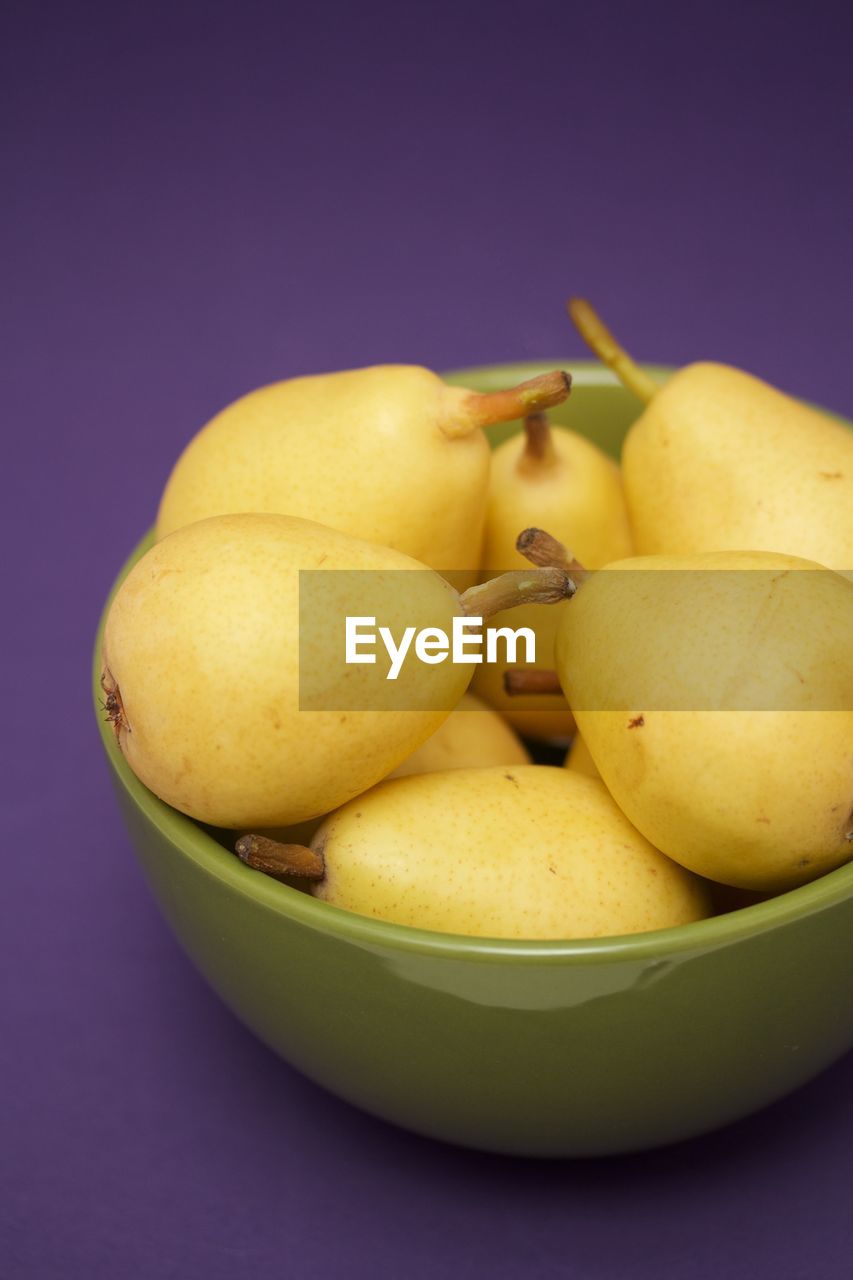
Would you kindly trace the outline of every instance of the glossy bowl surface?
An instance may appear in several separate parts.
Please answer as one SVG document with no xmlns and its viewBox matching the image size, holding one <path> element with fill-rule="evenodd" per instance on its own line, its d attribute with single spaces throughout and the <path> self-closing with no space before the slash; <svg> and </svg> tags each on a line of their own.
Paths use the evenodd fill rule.
<svg viewBox="0 0 853 1280">
<path fill-rule="evenodd" d="M 490 1151 L 541 1156 L 587 1156 L 650 1148 L 711 1130 L 776 1100 L 812 1077 L 853 1046 L 853 864 L 777 898 L 689 926 L 628 937 L 567 942 L 524 942 L 465 938 L 402 927 L 342 911 L 253 872 L 197 824 L 159 801 L 132 774 L 119 753 L 98 702 L 98 643 L 95 656 L 95 705 L 111 774 L 131 839 L 160 908 L 191 959 L 232 1011 L 268 1045 L 314 1081 L 377 1116 L 426 1135 Z M 637 409 L 631 397 L 598 365 L 573 362 L 574 394 L 554 417 L 591 436 L 614 454 Z M 448 380 L 487 390 L 539 373 L 555 364 L 519 364 L 460 371 Z M 117 582 L 148 543 L 140 543 Z"/>
</svg>

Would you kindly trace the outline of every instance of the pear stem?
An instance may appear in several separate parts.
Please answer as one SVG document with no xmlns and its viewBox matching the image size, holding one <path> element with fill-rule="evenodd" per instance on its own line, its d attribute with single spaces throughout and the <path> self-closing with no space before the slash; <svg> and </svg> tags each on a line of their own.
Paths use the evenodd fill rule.
<svg viewBox="0 0 853 1280">
<path fill-rule="evenodd" d="M 562 568 L 551 566 L 532 571 L 526 569 L 511 571 L 483 583 L 471 587 L 460 596 L 460 605 L 464 615 L 485 618 L 516 606 L 535 603 L 556 603 L 573 595 L 577 587 L 571 576 Z"/>
<path fill-rule="evenodd" d="M 550 424 L 546 412 L 538 411 L 527 415 L 524 421 L 525 444 L 520 459 L 521 464 L 532 464 L 531 469 L 535 471 L 542 470 L 551 466 L 557 461 Z"/>
<path fill-rule="evenodd" d="M 516 550 L 533 564 L 540 567 L 558 567 L 569 573 L 578 585 L 589 576 L 589 572 L 572 554 L 564 545 L 546 531 L 535 527 L 531 527 L 524 530 L 519 536 L 516 542 Z"/>
<path fill-rule="evenodd" d="M 563 694 L 556 670 L 532 668 L 523 669 L 511 668 L 504 671 L 504 690 L 508 696 Z"/>
<path fill-rule="evenodd" d="M 272 876 L 287 876 L 317 881 L 325 876 L 325 864 L 322 854 L 302 845 L 281 843 L 270 838 L 255 834 L 244 834 L 236 841 L 235 851 L 240 860 L 253 869 Z"/>
<path fill-rule="evenodd" d="M 625 350 L 603 321 L 591 304 L 586 299 L 571 298 L 566 305 L 571 319 L 583 339 L 604 364 L 611 368 L 625 387 L 645 403 L 649 403 L 658 390 L 658 385 L 633 359 Z"/>
<path fill-rule="evenodd" d="M 554 371 L 532 378 L 506 390 L 484 393 L 470 392 L 454 410 L 453 420 L 442 425 L 445 434 L 452 437 L 469 434 L 473 430 L 524 417 L 529 414 L 558 405 L 568 397 L 571 387 L 571 375 L 563 371 Z"/>
</svg>

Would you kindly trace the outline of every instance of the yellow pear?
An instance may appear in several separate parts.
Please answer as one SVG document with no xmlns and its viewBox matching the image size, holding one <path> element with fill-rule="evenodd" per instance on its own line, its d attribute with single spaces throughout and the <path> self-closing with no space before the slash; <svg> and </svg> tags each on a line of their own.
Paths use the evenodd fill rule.
<svg viewBox="0 0 853 1280">
<path fill-rule="evenodd" d="M 575 938 L 624 934 L 688 923 L 709 914 L 708 899 L 700 882 L 654 849 L 628 822 L 600 783 L 556 767 L 517 765 L 422 774 L 384 782 L 330 816 L 315 835 L 311 845 L 325 872 L 310 891 L 325 901 L 358 913 L 423 928 L 469 935 L 520 938 Z"/>
<path fill-rule="evenodd" d="M 153 546 L 126 576 L 112 602 L 104 628 L 102 685 L 119 747 L 136 775 L 163 800 L 193 817 L 216 826 L 236 828 L 288 826 L 327 812 L 379 781 L 436 730 L 465 691 L 472 667 L 450 662 L 406 662 L 395 679 L 376 653 L 374 665 L 346 661 L 345 618 L 371 615 L 398 638 L 406 628 L 452 630 L 454 618 L 472 612 L 482 616 L 541 587 L 528 573 L 473 589 L 473 611 L 443 578 L 401 553 L 355 539 L 312 522 L 280 515 L 241 514 L 209 518 L 184 527 Z"/>
<path fill-rule="evenodd" d="M 421 367 L 390 365 L 287 380 L 254 391 L 226 407 L 193 438 L 176 463 L 163 493 L 157 520 L 157 538 L 196 520 L 219 514 L 250 511 L 288 514 L 321 521 L 355 537 L 397 549 L 441 572 L 457 571 L 473 582 L 480 562 L 490 451 L 482 426 L 517 417 L 539 406 L 559 403 L 568 395 L 570 380 L 563 372 L 537 378 L 508 391 L 483 394 L 445 384 L 437 375 Z"/>
<path fill-rule="evenodd" d="M 472 694 L 466 693 L 430 737 L 387 776 L 393 778 L 452 769 L 482 767 L 499 764 L 509 765 L 530 763 L 530 756 L 520 739 L 499 714 Z M 293 826 L 259 830 L 258 834 L 277 843 L 308 844 L 327 813 L 316 818 Z"/>
<path fill-rule="evenodd" d="M 508 439 L 494 451 L 489 492 L 483 560 L 486 573 L 500 573 L 524 562 L 515 545 L 519 532 L 531 525 L 541 525 L 570 547 L 584 565 L 592 569 L 632 553 L 627 513 L 617 464 L 594 443 L 570 429 L 551 426 L 541 412 L 525 419 L 524 433 Z M 485 664 L 476 671 L 472 687 L 526 736 L 539 739 L 568 738 L 574 729 L 572 718 L 562 695 L 507 696 L 503 681 L 507 665 L 520 666 L 524 663 Z M 554 667 L 554 640 L 563 606 L 532 605 L 514 613 L 511 626 L 530 626 L 536 633 L 536 667 Z M 496 618 L 493 625 L 500 626 L 503 620 Z"/>
<path fill-rule="evenodd" d="M 600 778 L 600 774 L 586 744 L 578 732 L 573 740 L 564 762 L 564 767 L 571 770 L 592 778 Z"/>
<path fill-rule="evenodd" d="M 606 786 L 632 823 L 657 847 L 688 868 L 711 879 L 747 889 L 781 890 L 812 879 L 853 857 L 853 582 L 812 562 L 769 552 L 725 552 L 691 556 L 641 557 L 615 563 L 585 579 L 562 617 L 556 645 L 557 671 L 584 740 Z"/>
<path fill-rule="evenodd" d="M 842 572 L 853 572 L 853 430 L 746 373 L 718 363 L 696 363 L 679 370 L 661 387 L 636 366 L 586 302 L 573 299 L 570 308 L 573 319 L 594 350 L 648 405 L 626 435 L 622 454 L 623 476 L 636 552 L 640 554 L 687 554 L 717 550 L 766 550 L 801 556 Z"/>
<path fill-rule="evenodd" d="M 472 694 L 466 692 L 456 707 L 434 733 L 388 776 L 395 778 L 415 774 L 455 769 L 531 763 L 529 753 L 513 730 L 497 712 Z"/>
</svg>

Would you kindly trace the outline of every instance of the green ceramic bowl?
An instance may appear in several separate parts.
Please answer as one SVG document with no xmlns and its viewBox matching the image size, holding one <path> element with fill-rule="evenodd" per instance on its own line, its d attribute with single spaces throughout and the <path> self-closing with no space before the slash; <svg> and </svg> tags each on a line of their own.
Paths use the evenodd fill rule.
<svg viewBox="0 0 853 1280">
<path fill-rule="evenodd" d="M 99 710 L 103 743 L 128 829 L 156 900 L 190 958 L 234 1013 L 267 1044 L 310 1078 L 365 1110 L 422 1134 L 491 1151 L 544 1156 L 578 1156 L 639 1150 L 700 1134 L 755 1111 L 807 1081 L 853 1045 L 853 864 L 778 898 L 689 926 L 622 938 L 536 942 L 472 939 L 397 926 L 342 911 L 253 872 L 192 821 L 155 799 L 126 767 Z M 570 422 L 615 452 L 638 407 L 601 367 L 573 362 L 574 395 L 554 418 Z M 450 379 L 485 390 L 552 368 L 536 364 L 467 370 Z"/>
</svg>

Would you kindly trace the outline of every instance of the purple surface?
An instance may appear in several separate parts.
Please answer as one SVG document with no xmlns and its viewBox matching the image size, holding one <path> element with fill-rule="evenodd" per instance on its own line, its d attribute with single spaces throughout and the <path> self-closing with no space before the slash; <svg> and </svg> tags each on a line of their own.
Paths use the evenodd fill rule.
<svg viewBox="0 0 853 1280">
<path fill-rule="evenodd" d="M 396 359 L 443 367 L 498 360 L 583 354 L 561 311 L 568 291 L 593 295 L 640 357 L 678 363 L 700 355 L 730 360 L 847 414 L 853 409 L 850 333 L 851 110 L 847 6 L 746 4 L 568 6 L 529 4 L 165 6 L 5 5 L 0 43 L 4 197 L 2 319 L 5 556 L 12 593 L 3 626 L 5 877 L 2 885 L 0 1271 L 5 1280 L 370 1276 L 557 1277 L 581 1280 L 841 1277 L 849 1274 L 853 1161 L 853 1061 L 849 1058 L 785 1103 L 715 1136 L 653 1155 L 586 1164 L 521 1162 L 456 1151 L 394 1131 L 325 1095 L 271 1056 L 232 1020 L 182 958 L 145 892 L 113 803 L 89 707 L 88 668 L 93 627 L 109 580 L 145 526 L 178 447 L 224 401 L 277 376 Z"/>
</svg>

